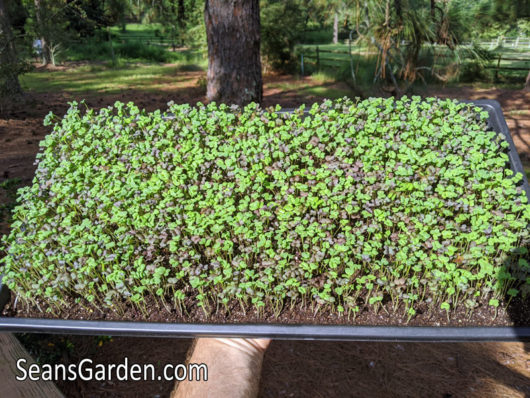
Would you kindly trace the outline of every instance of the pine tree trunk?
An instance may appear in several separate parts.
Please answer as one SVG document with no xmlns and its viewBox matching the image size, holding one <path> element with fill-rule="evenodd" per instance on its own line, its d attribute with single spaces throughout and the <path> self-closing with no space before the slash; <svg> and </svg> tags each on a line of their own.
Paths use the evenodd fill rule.
<svg viewBox="0 0 530 398">
<path fill-rule="evenodd" d="M 5 5 L 4 0 L 0 0 L 0 62 L 2 73 L 0 76 L 0 96 L 19 96 L 23 93 L 18 80 L 18 62 L 13 34 L 12 33 L 11 26 Z"/>
<path fill-rule="evenodd" d="M 208 51 L 207 96 L 208 100 L 230 104 L 244 105 L 253 102 L 262 102 L 262 80 L 260 54 L 260 25 L 259 0 L 205 0 L 205 21 L 207 37 Z"/>
<path fill-rule="evenodd" d="M 430 10 L 431 18 L 434 22 L 435 16 L 435 0 L 430 0 Z"/>
<path fill-rule="evenodd" d="M 336 44 L 338 43 L 338 16 L 337 12 L 334 13 L 333 32 L 333 43 Z"/>
<path fill-rule="evenodd" d="M 525 86 L 525 90 L 526 90 L 530 91 L 530 69 L 529 71 L 526 78 Z"/>
<path fill-rule="evenodd" d="M 184 26 L 185 18 L 185 9 L 184 0 L 178 0 L 178 18 L 177 16 L 178 23 L 181 28 Z"/>
<path fill-rule="evenodd" d="M 51 63 L 52 61 L 51 53 L 49 45 L 49 41 L 44 33 L 43 10 L 41 4 L 41 0 L 35 0 L 35 11 L 37 32 L 40 36 L 41 44 L 42 46 L 43 64 L 45 66 Z"/>
</svg>

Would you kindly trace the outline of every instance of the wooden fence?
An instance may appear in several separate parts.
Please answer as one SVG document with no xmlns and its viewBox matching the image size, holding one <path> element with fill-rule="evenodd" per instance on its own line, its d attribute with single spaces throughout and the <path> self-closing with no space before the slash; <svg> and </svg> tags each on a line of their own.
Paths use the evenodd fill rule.
<svg viewBox="0 0 530 398">
<path fill-rule="evenodd" d="M 359 52 L 353 52 L 337 50 L 330 50 L 322 49 L 317 45 L 313 54 L 311 50 L 303 49 L 300 54 L 301 54 L 301 62 L 302 74 L 303 76 L 304 62 L 307 63 L 316 65 L 317 70 L 320 70 L 321 66 L 332 68 L 339 68 L 343 66 L 339 64 L 348 62 L 350 62 L 350 59 L 341 58 L 337 58 L 332 56 L 333 54 L 352 55 L 359 54 Z M 304 61 L 307 59 L 311 60 L 308 62 Z M 326 56 L 326 54 L 331 54 L 331 56 Z"/>
<path fill-rule="evenodd" d="M 166 47 L 172 47 L 174 48 L 179 46 L 176 39 L 175 40 L 170 38 L 164 37 L 159 37 L 151 35 L 133 34 L 118 34 L 116 40 L 123 42 L 130 41 L 140 41 L 148 45 L 154 45 Z"/>
<path fill-rule="evenodd" d="M 498 37 L 497 39 L 489 42 L 483 42 L 479 43 L 480 46 L 485 47 L 491 50 L 499 46 L 517 49 L 526 49 L 530 50 L 530 38 L 525 37 L 509 38 L 504 38 Z"/>
<path fill-rule="evenodd" d="M 313 64 L 319 71 L 322 67 L 329 68 L 339 68 L 344 67 L 344 64 L 350 62 L 350 58 L 341 58 L 333 57 L 334 54 L 346 55 L 350 56 L 358 54 L 366 54 L 360 51 L 352 52 L 341 50 L 333 50 L 323 49 L 316 45 L 313 50 L 309 47 L 305 47 L 300 51 L 301 69 L 301 74 L 303 77 L 305 70 L 305 64 Z M 491 69 L 495 69 L 495 77 L 497 78 L 500 70 L 525 71 L 530 70 L 530 53 L 522 53 L 516 54 L 510 53 L 506 54 L 500 53 L 486 68 Z M 525 66 L 509 66 L 500 64 L 502 61 L 517 62 L 523 63 Z M 437 57 L 442 58 L 446 58 L 450 55 L 439 54 Z"/>
</svg>

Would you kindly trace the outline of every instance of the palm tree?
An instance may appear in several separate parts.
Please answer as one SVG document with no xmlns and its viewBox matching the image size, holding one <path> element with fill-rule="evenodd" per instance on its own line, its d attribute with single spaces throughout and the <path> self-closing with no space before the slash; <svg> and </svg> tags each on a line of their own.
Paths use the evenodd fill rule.
<svg viewBox="0 0 530 398">
<path fill-rule="evenodd" d="M 363 42 L 378 49 L 378 63 L 375 74 L 377 78 L 384 79 L 390 77 L 396 93 L 406 90 L 398 85 L 399 79 L 406 82 L 405 87 L 407 87 L 418 78 L 422 78 L 422 70 L 428 70 L 432 72 L 432 66 L 423 66 L 419 64 L 420 51 L 425 44 L 432 43 L 443 44 L 454 50 L 456 41 L 449 18 L 449 10 L 451 0 L 443 1 L 443 4 L 437 4 L 436 0 L 355 0 L 353 21 L 357 32 L 358 42 Z"/>
</svg>

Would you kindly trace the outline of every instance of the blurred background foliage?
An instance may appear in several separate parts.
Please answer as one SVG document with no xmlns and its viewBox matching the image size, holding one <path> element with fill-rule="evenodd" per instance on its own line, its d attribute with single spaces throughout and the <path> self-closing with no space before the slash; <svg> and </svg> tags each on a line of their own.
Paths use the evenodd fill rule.
<svg viewBox="0 0 530 398">
<path fill-rule="evenodd" d="M 262 64 L 266 73 L 273 71 L 295 74 L 323 73 L 337 81 L 343 81 L 360 90 L 376 85 L 385 87 L 393 94 L 405 93 L 412 84 L 475 82 L 523 84 L 530 68 L 530 0 L 382 0 L 260 0 Z M 0 48 L 0 80 L 4 97 L 17 85 L 13 79 L 31 70 L 31 66 L 83 61 L 104 63 L 110 67 L 122 67 L 131 62 L 166 63 L 192 63 L 194 68 L 205 68 L 207 53 L 204 19 L 205 0 L 15 0 L 1 2 L 2 16 L 1 41 L 14 44 Z"/>
</svg>

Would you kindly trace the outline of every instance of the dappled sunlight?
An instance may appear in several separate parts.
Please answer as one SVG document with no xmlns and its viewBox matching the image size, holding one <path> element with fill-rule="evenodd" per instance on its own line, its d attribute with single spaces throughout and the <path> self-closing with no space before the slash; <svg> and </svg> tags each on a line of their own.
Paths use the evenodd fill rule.
<svg viewBox="0 0 530 398">
<path fill-rule="evenodd" d="M 21 83 L 25 90 L 34 92 L 61 91 L 76 93 L 88 93 L 92 92 L 105 93 L 114 93 L 122 90 L 131 89 L 143 90 L 149 92 L 161 90 L 166 92 L 176 88 L 194 87 L 199 77 L 205 74 L 199 70 L 185 71 L 181 64 L 161 65 L 134 65 L 127 69 L 116 69 L 99 66 L 93 69 L 86 65 L 59 71 L 40 70 L 21 76 Z"/>
<path fill-rule="evenodd" d="M 352 89 L 344 82 L 337 82 L 331 79 L 323 79 L 317 76 L 317 78 L 310 77 L 298 78 L 291 76 L 277 76 L 271 75 L 264 78 L 263 105 L 268 106 L 278 104 L 288 107 L 294 107 L 303 104 L 310 105 L 325 98 L 334 99 L 341 98 L 345 96 L 352 98 L 356 96 Z"/>
</svg>

